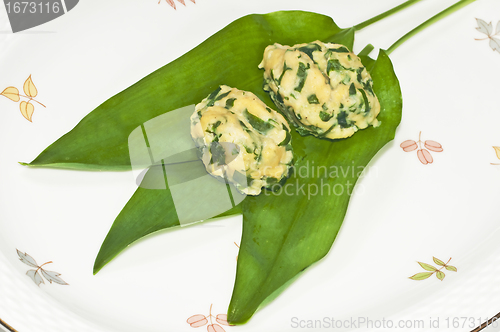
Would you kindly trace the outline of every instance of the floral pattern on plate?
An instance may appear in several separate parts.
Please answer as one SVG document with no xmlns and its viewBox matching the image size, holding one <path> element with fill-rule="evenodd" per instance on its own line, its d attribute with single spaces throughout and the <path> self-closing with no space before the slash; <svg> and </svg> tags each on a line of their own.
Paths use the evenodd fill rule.
<svg viewBox="0 0 500 332">
<path fill-rule="evenodd" d="M 408 278 L 414 280 L 422 280 L 426 279 L 430 277 L 435 273 L 437 278 L 442 281 L 445 277 L 445 273 L 441 271 L 444 268 L 449 271 L 458 272 L 457 268 L 447 264 L 451 261 L 451 257 L 446 263 L 434 257 L 433 258 L 434 263 L 441 267 L 439 269 L 429 264 L 424 263 L 420 262 L 417 262 L 423 269 L 431 272 L 424 272 L 418 273 Z"/>
<path fill-rule="evenodd" d="M 443 150 L 442 145 L 436 141 L 428 140 L 422 142 L 421 137 L 421 133 L 420 131 L 418 141 L 411 140 L 407 140 L 403 142 L 400 146 L 405 152 L 409 152 L 413 151 L 417 149 L 417 156 L 421 163 L 425 165 L 433 163 L 433 158 L 429 150 L 435 152 L 442 152 Z M 425 148 L 422 148 L 422 143 L 423 143 Z"/>
<path fill-rule="evenodd" d="M 493 146 L 494 149 L 496 153 L 497 158 L 500 160 L 500 147 L 496 146 Z M 500 163 L 490 163 L 493 165 L 500 165 Z"/>
<path fill-rule="evenodd" d="M 494 51 L 498 51 L 500 54 L 500 39 L 495 37 L 496 36 L 500 33 L 500 21 L 498 21 L 496 27 L 495 31 L 493 31 L 493 27 L 492 22 L 488 23 L 481 19 L 476 18 L 478 25 L 477 30 L 487 36 L 486 38 L 475 38 L 475 40 L 484 40 L 489 39 L 489 45 L 492 49 Z"/>
<path fill-rule="evenodd" d="M 16 249 L 21 262 L 31 267 L 36 268 L 36 270 L 28 270 L 26 274 L 34 281 L 37 286 L 40 286 L 41 283 L 45 284 L 44 277 L 48 282 L 52 284 L 53 282 L 61 285 L 69 285 L 62 279 L 58 277 L 62 274 L 53 271 L 49 271 L 42 268 L 45 265 L 53 263 L 52 261 L 47 262 L 41 265 L 38 265 L 35 260 L 31 256 Z"/>
<path fill-rule="evenodd" d="M 207 327 L 207 332 L 225 332 L 221 325 L 230 326 L 230 325 L 227 321 L 227 314 L 219 314 L 216 316 L 212 316 L 212 308 L 213 304 L 211 304 L 208 317 L 204 315 L 200 314 L 194 315 L 187 319 L 187 323 L 192 327 L 195 328 L 203 326 L 207 324 L 210 319 L 210 323 Z M 217 323 L 213 323 L 213 319 L 214 317 Z"/>
<path fill-rule="evenodd" d="M 23 90 L 26 95 L 21 95 L 16 87 L 11 86 L 4 89 L 0 94 L 9 99 L 15 102 L 19 102 L 21 99 L 21 97 L 29 99 L 26 101 L 20 101 L 20 111 L 24 118 L 31 122 L 34 111 L 34 105 L 30 102 L 33 101 L 39 104 L 44 107 L 47 107 L 34 99 L 37 95 L 38 91 L 32 80 L 31 75 L 30 75 L 23 85 Z"/>
<path fill-rule="evenodd" d="M 176 9 L 176 6 L 174 0 L 165 0 L 169 5 L 175 9 Z M 183 0 L 176 0 L 179 2 L 185 6 L 186 6 L 185 1 Z M 195 3 L 195 0 L 189 0 L 194 3 Z M 161 2 L 161 0 L 159 0 L 158 4 L 162 3 Z"/>
</svg>

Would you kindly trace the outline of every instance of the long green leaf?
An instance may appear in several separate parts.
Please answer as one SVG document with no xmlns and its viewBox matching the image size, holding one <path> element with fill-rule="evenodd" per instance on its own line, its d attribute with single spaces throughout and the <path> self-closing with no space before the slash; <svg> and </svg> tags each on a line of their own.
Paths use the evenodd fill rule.
<svg viewBox="0 0 500 332">
<path fill-rule="evenodd" d="M 309 12 L 290 11 L 259 15 L 250 15 L 237 20 L 185 55 L 155 72 L 121 93 L 110 99 L 88 115 L 77 127 L 50 146 L 30 165 L 51 167 L 106 170 L 119 170 L 131 168 L 126 144 L 130 132 L 144 122 L 169 110 L 200 101 L 220 84 L 232 85 L 240 89 L 251 91 L 273 108 L 274 104 L 262 89 L 262 71 L 256 69 L 261 60 L 264 48 L 273 43 L 293 44 L 315 40 L 335 41 L 352 48 L 354 37 L 354 29 L 340 29 L 329 17 Z M 94 266 L 94 274 L 125 248 L 142 237 L 159 230 L 178 226 L 179 222 L 176 215 L 169 212 L 174 209 L 168 185 L 166 191 L 139 188 L 126 206 L 116 219 L 101 248 Z M 117 131 L 95 130 L 93 123 L 115 122 L 106 115 L 114 110 L 121 114 L 123 128 L 119 127 Z M 169 77 L 182 77 L 176 84 L 164 79 L 161 75 Z M 163 91 L 147 90 L 158 85 L 166 86 Z M 161 109 L 154 113 L 150 110 L 162 105 Z M 144 98 L 152 93 L 157 93 L 154 98 Z M 187 67 L 186 71 L 178 71 L 183 67 Z M 246 40 L 243 48 L 241 40 Z M 122 148 L 112 149 L 113 145 Z M 189 68 L 198 68 L 193 72 Z M 92 138 L 85 142 L 87 136 Z M 149 112 L 146 116 L 143 112 Z"/>
<path fill-rule="evenodd" d="M 265 299 L 303 270 L 326 255 L 330 248 L 342 224 L 353 187 L 359 176 L 360 172 L 383 146 L 394 138 L 395 131 L 401 119 L 402 101 L 400 88 L 390 60 L 384 51 L 380 51 L 379 56 L 371 69 L 375 91 L 381 104 L 381 111 L 379 118 L 382 123 L 380 127 L 361 130 L 351 138 L 335 142 L 314 138 L 310 136 L 302 137 L 295 132 L 292 139 L 296 158 L 295 174 L 278 195 L 270 194 L 247 198 L 243 203 L 243 232 L 238 261 L 236 281 L 228 314 L 229 321 L 233 324 L 243 324 L 249 319 Z"/>
</svg>

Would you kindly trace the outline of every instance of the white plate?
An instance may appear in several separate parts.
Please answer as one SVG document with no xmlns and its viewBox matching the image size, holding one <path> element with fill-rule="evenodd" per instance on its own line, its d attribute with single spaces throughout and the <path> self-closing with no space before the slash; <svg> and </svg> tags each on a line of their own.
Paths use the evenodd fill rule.
<svg viewBox="0 0 500 332">
<path fill-rule="evenodd" d="M 38 153 L 74 126 L 96 106 L 149 73 L 180 56 L 235 19 L 247 14 L 290 9 L 308 10 L 329 15 L 342 27 L 351 26 L 399 4 L 401 0 L 309 1 L 266 1 L 202 0 L 172 9 L 165 1 L 109 1 L 86 0 L 65 15 L 46 24 L 21 33 L 9 34 L 5 11 L 0 10 L 0 90 L 12 85 L 20 89 L 30 75 L 39 92 L 36 99 L 48 107 L 36 105 L 32 124 L 19 113 L 19 105 L 1 96 L 0 165 L 3 176 L 0 188 L 0 317 L 19 331 L 194 331 L 185 321 L 194 314 L 207 315 L 212 304 L 214 315 L 226 312 L 234 283 L 237 249 L 241 234 L 241 219 L 236 217 L 175 231 L 156 234 L 131 246 L 95 276 L 91 275 L 94 259 L 114 219 L 137 188 L 130 172 L 82 172 L 20 167 L 18 161 L 31 161 Z M 498 199 L 500 195 L 500 165 L 492 146 L 500 146 L 500 106 L 498 101 L 500 53 L 492 50 L 477 28 L 476 17 L 494 25 L 500 20 L 500 3 L 495 0 L 482 0 L 444 19 L 407 42 L 391 55 L 404 94 L 403 119 L 394 141 L 385 147 L 370 164 L 370 173 L 359 182 L 359 189 L 352 200 L 341 231 L 328 257 L 308 270 L 280 296 L 241 327 L 223 327 L 227 331 L 274 331 L 313 330 L 306 325 L 324 322 L 314 330 L 331 330 L 327 325 L 331 317 L 345 324 L 336 330 L 374 330 L 385 321 L 408 324 L 406 330 L 419 330 L 417 320 L 423 320 L 422 330 L 432 329 L 437 318 L 441 330 L 467 331 L 500 311 Z M 355 52 L 369 43 L 384 48 L 415 26 L 455 1 L 426 1 L 357 33 Z M 32 268 L 20 261 L 16 249 L 31 256 L 39 265 L 52 261 L 45 269 L 58 272 L 67 285 L 46 282 L 38 287 L 25 273 Z M 423 140 L 438 141 L 445 151 L 433 154 L 434 164 L 422 165 L 414 151 L 406 153 L 398 145 L 408 139 L 417 140 L 421 131 Z M 434 256 L 458 268 L 458 272 L 446 271 L 443 282 L 434 277 L 418 282 L 407 277 L 424 271 L 416 261 L 432 264 Z M 361 319 L 368 321 L 364 325 L 346 326 Z"/>
</svg>

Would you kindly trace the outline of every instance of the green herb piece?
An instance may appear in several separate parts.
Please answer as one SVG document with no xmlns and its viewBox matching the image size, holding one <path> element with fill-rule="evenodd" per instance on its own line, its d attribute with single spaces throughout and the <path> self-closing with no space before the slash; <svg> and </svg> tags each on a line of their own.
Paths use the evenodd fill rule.
<svg viewBox="0 0 500 332">
<path fill-rule="evenodd" d="M 215 129 L 221 125 L 221 121 L 219 121 L 215 122 L 212 126 L 212 130 L 215 131 Z"/>
<path fill-rule="evenodd" d="M 337 116 L 337 121 L 339 125 L 343 128 L 347 128 L 351 126 L 351 125 L 347 120 L 347 113 L 344 111 L 340 111 L 338 115 Z"/>
<path fill-rule="evenodd" d="M 366 94 L 364 90 L 362 89 L 358 89 L 361 93 L 363 97 L 365 108 L 365 112 L 366 114 L 370 112 L 371 108 Z"/>
<path fill-rule="evenodd" d="M 332 53 L 350 53 L 350 52 L 345 46 L 341 46 L 341 47 L 334 49 L 335 48 L 328 49 L 326 53 L 325 54 L 325 58 L 327 58 L 328 59 Z M 348 55 L 349 61 L 350 59 L 350 55 Z"/>
<path fill-rule="evenodd" d="M 292 69 L 291 67 L 287 67 L 286 62 L 284 62 L 283 70 L 277 82 L 278 84 L 279 85 L 280 85 L 283 77 L 286 72 L 287 71 Z"/>
<path fill-rule="evenodd" d="M 274 127 L 271 123 L 267 122 L 256 116 L 245 110 L 243 114 L 244 114 L 252 128 L 262 134 L 266 134 L 269 130 L 273 129 Z"/>
<path fill-rule="evenodd" d="M 226 161 L 225 150 L 223 146 L 220 143 L 216 142 L 212 142 L 210 145 L 211 158 L 210 163 L 222 166 L 222 165 L 226 165 Z"/>
<path fill-rule="evenodd" d="M 314 43 L 301 47 L 302 48 L 298 48 L 298 50 L 308 55 L 311 60 L 315 62 L 314 60 L 313 53 L 315 51 L 321 51 L 321 46 L 317 44 Z"/>
<path fill-rule="evenodd" d="M 341 65 L 339 60 L 337 59 L 330 59 L 327 63 L 327 74 L 329 75 L 332 70 L 336 71 L 334 72 L 349 71 L 354 71 L 354 69 L 343 67 L 345 66 Z"/>
<path fill-rule="evenodd" d="M 363 83 L 363 88 L 367 91 L 372 95 L 374 95 L 374 94 L 372 86 L 373 83 L 371 79 L 370 79 L 365 83 Z"/>
<path fill-rule="evenodd" d="M 226 103 L 225 108 L 229 109 L 233 107 L 234 105 L 234 101 L 235 103 L 236 98 L 231 98 L 227 100 L 226 99 Z"/>
<path fill-rule="evenodd" d="M 307 70 L 310 69 L 310 65 L 308 62 L 307 67 L 304 63 L 300 62 L 299 65 L 299 67 L 297 72 L 297 76 L 299 79 L 299 83 L 297 87 L 294 90 L 301 92 L 305 84 L 305 83 L 307 76 Z"/>
<path fill-rule="evenodd" d="M 208 100 L 207 107 L 211 107 L 214 106 L 215 100 L 216 97 L 221 90 L 221 88 L 220 86 L 210 94 L 207 98 Z"/>
<path fill-rule="evenodd" d="M 229 95 L 231 91 L 229 91 L 227 92 L 222 94 L 218 96 L 215 100 L 216 101 L 218 101 L 224 98 Z"/>
<path fill-rule="evenodd" d="M 328 107 L 325 102 L 322 106 L 322 109 L 325 111 L 329 110 L 328 109 Z"/>
<path fill-rule="evenodd" d="M 215 100 L 216 96 L 218 95 L 221 90 L 221 87 L 220 86 L 210 94 L 207 99 L 210 100 Z"/>
<path fill-rule="evenodd" d="M 333 117 L 333 114 L 327 113 L 329 112 L 320 111 L 320 112 L 319 116 L 322 121 L 327 122 Z"/>
<path fill-rule="evenodd" d="M 358 83 L 359 81 L 361 84 L 362 80 L 362 73 L 364 69 L 364 67 L 361 67 L 357 69 L 356 70 Z"/>
<path fill-rule="evenodd" d="M 283 146 L 287 145 L 290 141 L 291 139 L 291 135 L 287 127 L 283 124 L 282 124 L 284 131 L 285 129 L 286 134 L 285 139 L 277 145 L 279 146 Z"/>
<path fill-rule="evenodd" d="M 316 94 L 313 94 L 311 95 L 307 98 L 310 105 L 311 104 L 319 104 L 319 102 L 317 98 Z"/>
<path fill-rule="evenodd" d="M 356 93 L 356 88 L 354 84 L 355 83 L 351 83 L 350 87 L 349 88 L 349 94 L 351 95 L 355 95 Z"/>
</svg>

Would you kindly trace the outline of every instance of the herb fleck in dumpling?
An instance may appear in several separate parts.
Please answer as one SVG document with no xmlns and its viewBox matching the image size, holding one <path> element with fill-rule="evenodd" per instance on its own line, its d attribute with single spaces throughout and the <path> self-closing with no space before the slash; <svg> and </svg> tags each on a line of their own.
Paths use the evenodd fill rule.
<svg viewBox="0 0 500 332">
<path fill-rule="evenodd" d="M 274 102 L 297 128 L 302 135 L 311 134 L 317 137 L 336 139 L 350 137 L 359 129 L 366 129 L 369 125 L 378 126 L 379 122 L 376 118 L 380 111 L 380 104 L 373 91 L 373 83 L 371 77 L 359 58 L 342 45 L 316 41 L 308 44 L 299 44 L 291 47 L 278 44 L 270 45 L 265 49 L 264 56 L 259 68 L 264 69 L 264 90 L 268 91 Z"/>
<path fill-rule="evenodd" d="M 217 177 L 225 178 L 234 184 L 239 191 L 249 195 L 258 195 L 263 188 L 270 188 L 274 185 L 283 181 L 288 177 L 293 160 L 290 129 L 288 123 L 282 115 L 268 107 L 252 93 L 222 85 L 196 106 L 195 111 L 191 117 L 191 134 L 196 143 L 201 149 L 202 154 L 201 158 L 208 172 Z"/>
</svg>

